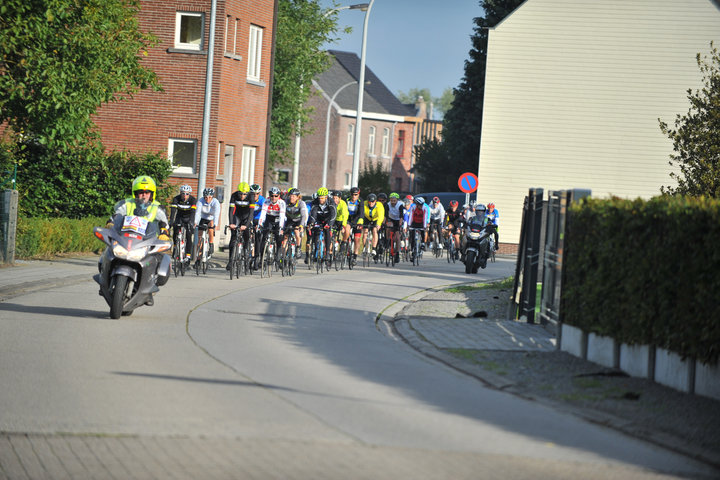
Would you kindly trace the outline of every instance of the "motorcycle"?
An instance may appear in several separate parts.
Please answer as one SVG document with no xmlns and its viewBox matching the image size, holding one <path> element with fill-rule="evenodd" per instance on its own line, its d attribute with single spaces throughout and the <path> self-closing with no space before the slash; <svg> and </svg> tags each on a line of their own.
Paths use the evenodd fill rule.
<svg viewBox="0 0 720 480">
<path fill-rule="evenodd" d="M 169 278 L 171 262 L 171 256 L 166 253 L 172 249 L 172 242 L 158 239 L 159 228 L 157 222 L 150 222 L 146 219 L 136 216 L 118 216 L 114 219 L 112 228 L 94 227 L 94 235 L 108 246 L 98 262 L 99 273 L 92 277 L 100 286 L 99 294 L 104 298 L 110 307 L 110 318 L 116 319 L 123 315 L 131 315 L 135 309 L 143 305 L 153 305 L 153 294 L 159 291 L 159 286 L 163 286 Z"/>
<path fill-rule="evenodd" d="M 490 254 L 490 238 L 494 228 L 493 224 L 483 225 L 483 219 L 476 217 L 471 217 L 466 226 L 465 269 L 466 274 L 477 273 L 479 268 L 486 268 L 488 259 Z"/>
</svg>

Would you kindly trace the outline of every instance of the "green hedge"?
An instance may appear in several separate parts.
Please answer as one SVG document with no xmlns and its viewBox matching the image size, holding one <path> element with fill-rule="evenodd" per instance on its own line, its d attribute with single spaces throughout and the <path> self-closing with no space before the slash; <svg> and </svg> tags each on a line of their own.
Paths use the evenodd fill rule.
<svg viewBox="0 0 720 480">
<path fill-rule="evenodd" d="M 712 199 L 661 196 L 649 200 L 587 199 L 570 209 L 565 242 L 564 274 L 561 307 L 564 322 L 601 335 L 609 335 L 624 343 L 653 345 L 673 351 L 685 357 L 694 357 L 706 363 L 717 363 L 720 352 L 720 201 Z"/>
<path fill-rule="evenodd" d="M 29 218 L 19 217 L 16 236 L 16 258 L 22 258 L 45 257 L 63 253 L 100 251 L 105 246 L 93 234 L 93 226 L 104 226 L 109 217 L 90 217 L 82 219 L 54 218 Z"/>
</svg>

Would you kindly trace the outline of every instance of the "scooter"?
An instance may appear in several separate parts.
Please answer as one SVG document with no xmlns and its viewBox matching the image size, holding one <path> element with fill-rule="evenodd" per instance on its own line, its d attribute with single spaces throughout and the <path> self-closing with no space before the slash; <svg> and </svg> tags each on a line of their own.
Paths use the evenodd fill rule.
<svg viewBox="0 0 720 480">
<path fill-rule="evenodd" d="M 98 262 L 99 273 L 92 277 L 100 286 L 99 294 L 104 298 L 110 307 L 110 317 L 117 320 L 121 315 L 130 316 L 135 309 L 143 305 L 154 305 L 153 294 L 159 291 L 159 287 L 165 284 L 169 278 L 171 262 L 171 256 L 165 252 L 172 251 L 172 242 L 157 239 L 159 231 L 157 222 L 149 222 L 145 218 L 134 216 L 118 216 L 114 219 L 112 228 L 94 227 L 94 235 L 108 246 Z"/>
<path fill-rule="evenodd" d="M 478 217 L 471 217 L 466 226 L 465 268 L 466 274 L 477 273 L 479 268 L 486 268 L 490 252 L 490 237 L 493 231 L 493 224 L 483 225 L 483 220 Z"/>
</svg>

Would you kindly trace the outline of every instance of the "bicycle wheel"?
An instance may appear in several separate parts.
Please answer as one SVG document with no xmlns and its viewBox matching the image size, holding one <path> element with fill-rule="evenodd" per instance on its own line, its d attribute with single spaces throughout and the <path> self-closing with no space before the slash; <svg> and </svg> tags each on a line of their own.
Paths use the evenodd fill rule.
<svg viewBox="0 0 720 480">
<path fill-rule="evenodd" d="M 173 269 L 175 277 L 179 276 L 180 268 L 180 264 L 181 262 L 179 258 L 179 246 L 175 244 L 175 247 L 173 251 Z"/>
</svg>

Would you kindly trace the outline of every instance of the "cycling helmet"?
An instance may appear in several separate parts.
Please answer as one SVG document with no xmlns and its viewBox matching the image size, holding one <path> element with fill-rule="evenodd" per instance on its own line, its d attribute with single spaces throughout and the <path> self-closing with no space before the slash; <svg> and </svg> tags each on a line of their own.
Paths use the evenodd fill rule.
<svg viewBox="0 0 720 480">
<path fill-rule="evenodd" d="M 457 200 L 451 200 L 449 204 L 450 207 L 457 207 L 459 204 Z"/>
<path fill-rule="evenodd" d="M 358 193 L 358 194 L 360 193 L 360 189 L 357 187 L 352 187 L 350 192 L 352 193 L 350 194 L 354 194 Z"/>
<path fill-rule="evenodd" d="M 425 201 L 423 197 L 419 196 L 414 199 L 415 203 L 419 206 L 421 206 L 425 204 Z"/>
<path fill-rule="evenodd" d="M 192 187 L 189 185 L 186 184 L 179 187 L 181 188 L 179 189 L 180 193 L 184 193 L 191 194 L 192 192 Z"/>
<path fill-rule="evenodd" d="M 368 195 L 367 200 L 369 202 L 375 202 L 377 200 L 377 196 L 374 194 L 372 193 Z"/>
<path fill-rule="evenodd" d="M 318 196 L 317 192 L 313 192 L 312 195 L 312 199 L 315 200 Z"/>
<path fill-rule="evenodd" d="M 413 201 L 413 197 L 412 195 L 408 195 L 405 197 L 405 201 L 411 202 Z"/>
<path fill-rule="evenodd" d="M 380 200 L 388 200 L 388 198 L 387 194 L 383 193 L 379 193 L 377 196 L 377 199 Z"/>
<path fill-rule="evenodd" d="M 494 206 L 496 205 L 492 202 L 490 202 L 487 206 L 488 209 L 496 207 Z"/>
<path fill-rule="evenodd" d="M 136 191 L 151 191 L 151 196 L 150 201 L 153 201 L 156 193 L 156 184 L 154 180 L 149 176 L 144 175 L 142 176 L 136 177 L 132 183 L 132 190 L 133 196 L 137 196 Z"/>
<path fill-rule="evenodd" d="M 332 192 L 332 196 L 342 197 L 342 191 L 340 190 L 336 190 Z"/>
<path fill-rule="evenodd" d="M 279 188 L 277 187 L 271 187 L 269 191 L 269 194 L 272 195 L 278 195 L 279 197 L 280 193 L 281 193 Z"/>
<path fill-rule="evenodd" d="M 289 190 L 288 194 L 291 195 L 301 195 L 301 191 L 297 188 L 293 188 Z"/>
<path fill-rule="evenodd" d="M 399 199 L 400 197 L 398 193 L 394 192 L 392 192 L 389 196 L 390 199 L 394 198 Z"/>
<path fill-rule="evenodd" d="M 213 188 L 209 187 L 210 188 L 205 188 L 203 191 L 203 196 L 214 196 L 215 191 L 214 190 Z"/>
<path fill-rule="evenodd" d="M 440 201 L 439 197 L 435 196 L 435 198 L 434 196 L 432 200 L 433 202 L 434 203 L 439 203 Z"/>
<path fill-rule="evenodd" d="M 252 184 L 251 186 L 250 184 L 250 192 L 255 193 L 261 193 L 261 189 L 260 185 L 256 184 Z"/>
<path fill-rule="evenodd" d="M 238 191 L 240 191 L 242 193 L 247 193 L 250 191 L 250 187 L 248 183 L 246 182 L 240 182 L 242 183 L 238 184 Z"/>
<path fill-rule="evenodd" d="M 483 204 L 477 204 L 476 209 L 477 212 L 485 212 L 486 210 L 486 206 Z"/>
<path fill-rule="evenodd" d="M 329 195 L 329 192 L 327 188 L 323 187 L 322 187 L 318 189 L 317 192 L 318 197 L 327 196 Z"/>
</svg>

